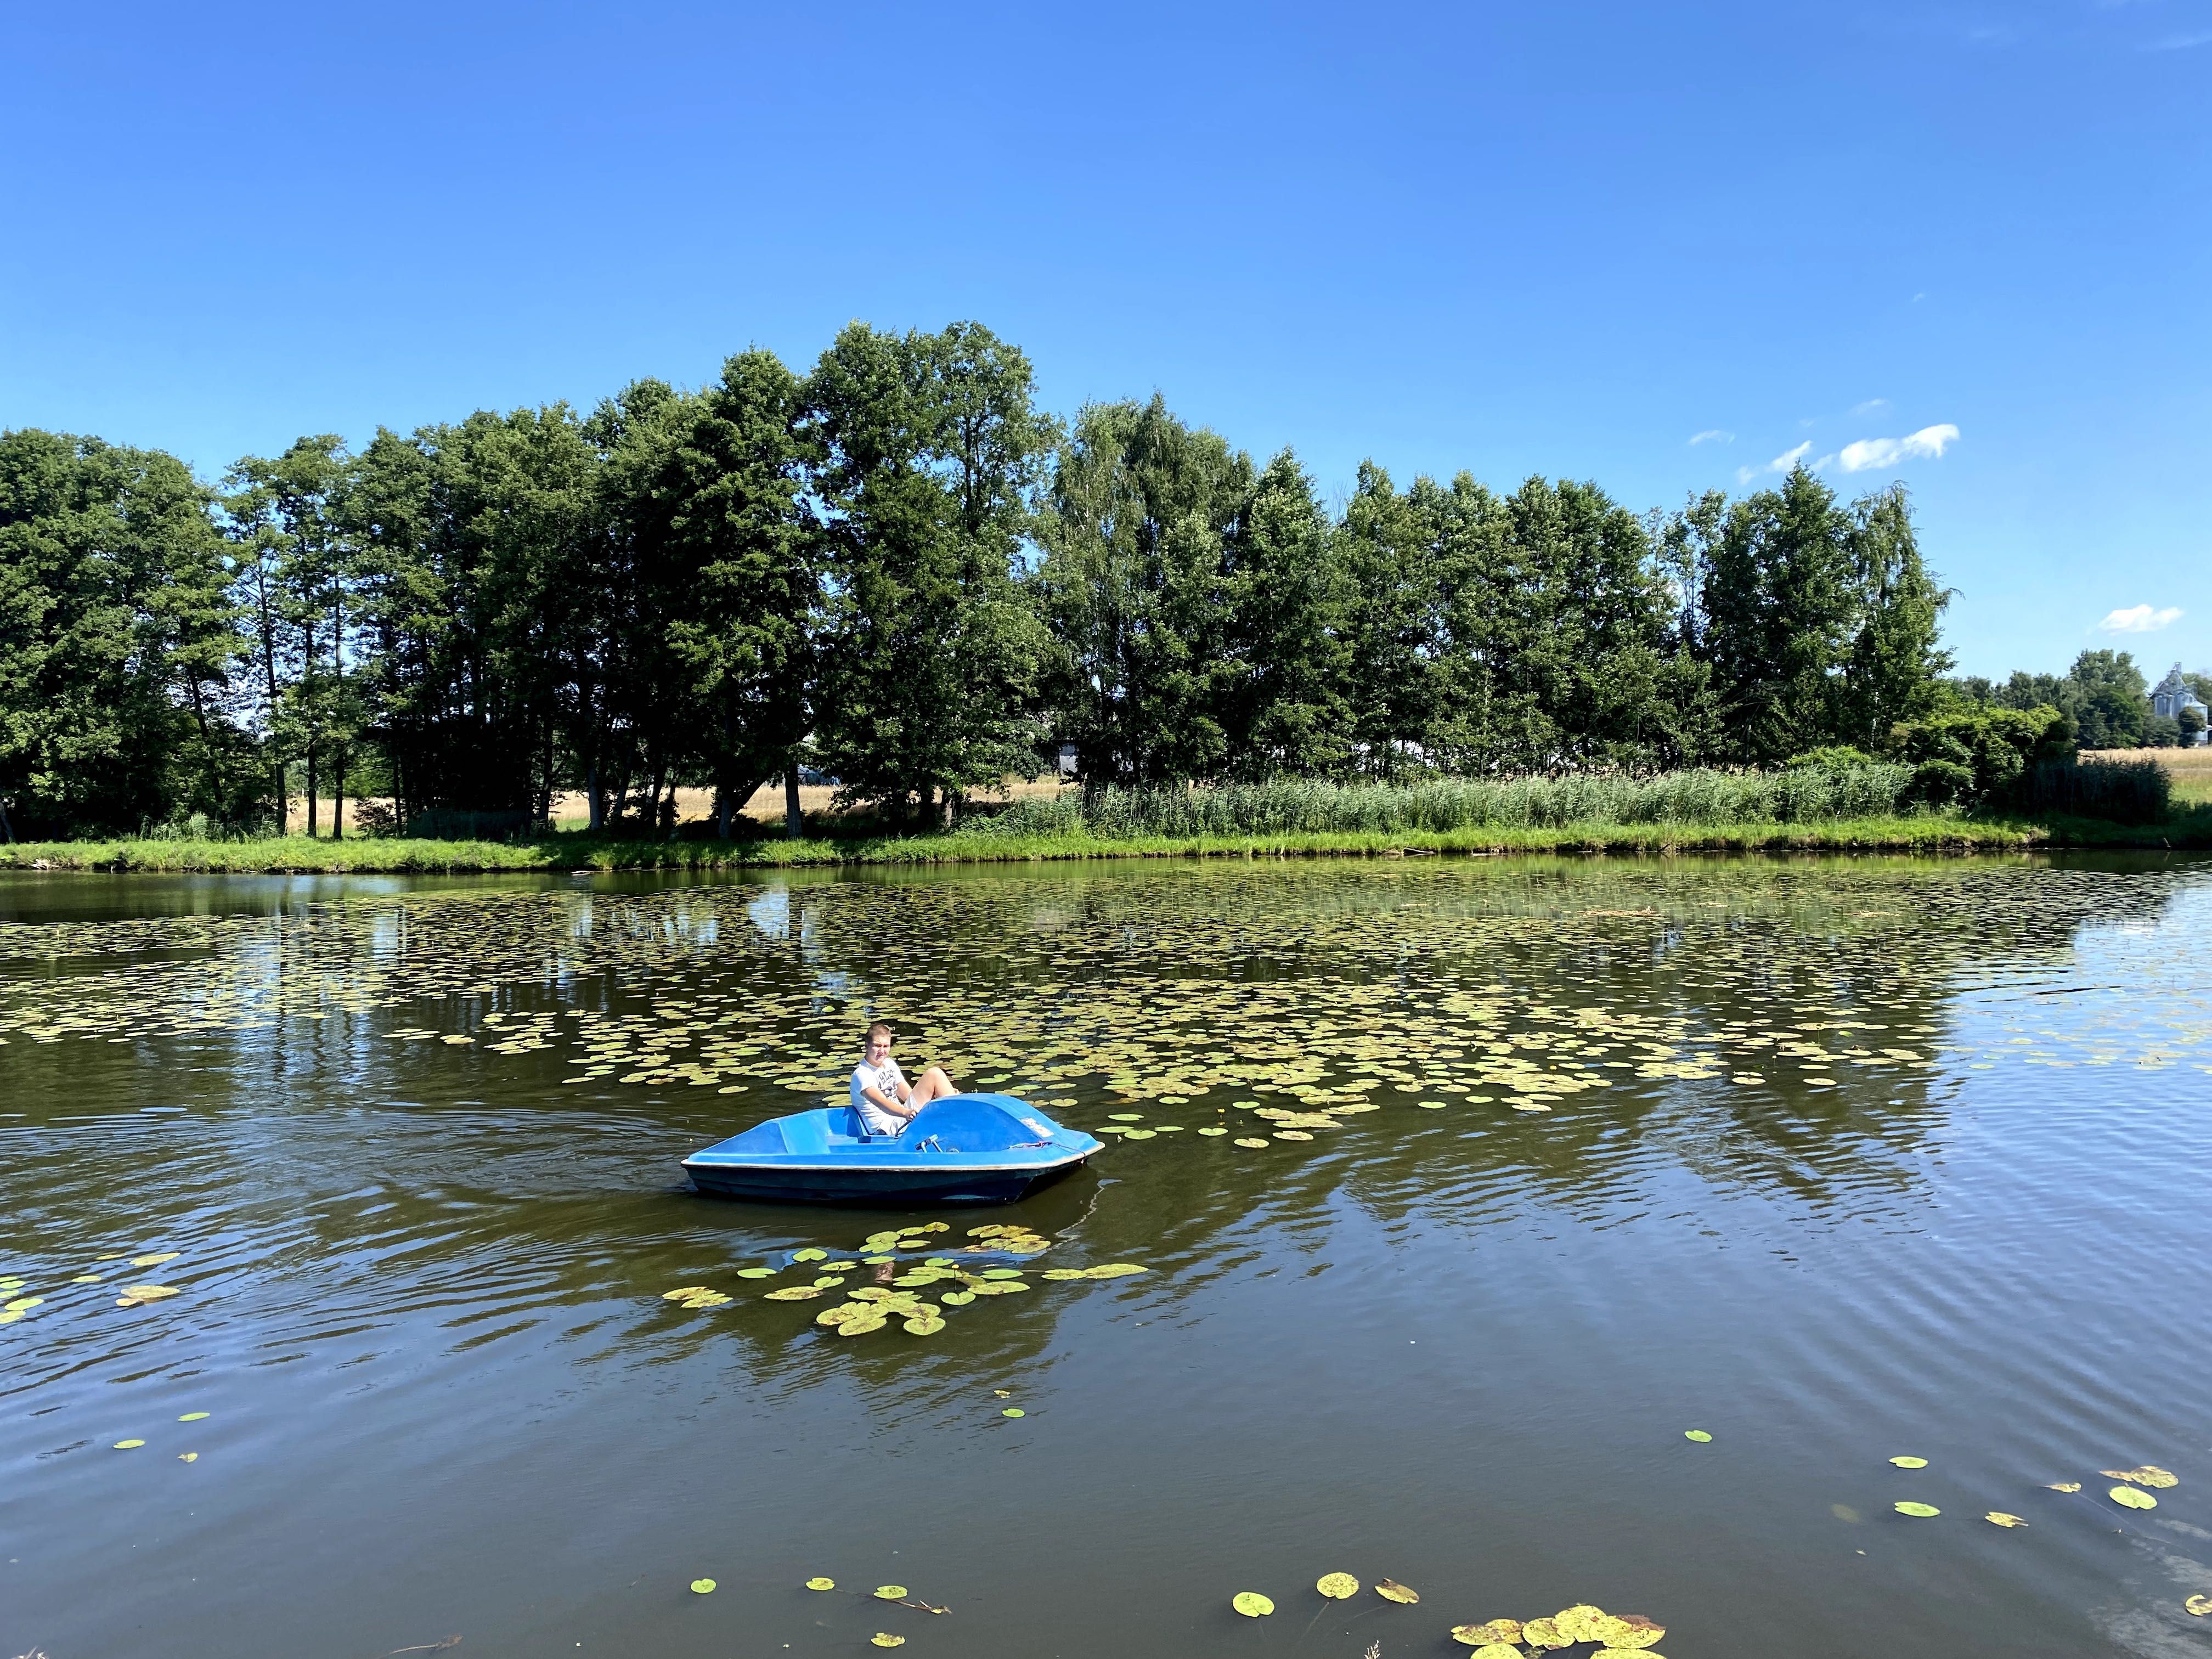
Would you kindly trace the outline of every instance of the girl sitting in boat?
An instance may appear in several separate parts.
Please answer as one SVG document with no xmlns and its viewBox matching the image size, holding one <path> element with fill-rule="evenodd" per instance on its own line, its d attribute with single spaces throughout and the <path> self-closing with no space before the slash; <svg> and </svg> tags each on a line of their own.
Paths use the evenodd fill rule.
<svg viewBox="0 0 2212 1659">
<path fill-rule="evenodd" d="M 850 1092 L 851 1107 L 871 1135 L 896 1136 L 902 1133 L 914 1115 L 930 1103 L 960 1092 L 941 1067 L 931 1066 L 910 1086 L 891 1054 L 895 1036 L 890 1025 L 878 1022 L 869 1026 L 865 1041 L 865 1057 L 851 1074 Z"/>
</svg>

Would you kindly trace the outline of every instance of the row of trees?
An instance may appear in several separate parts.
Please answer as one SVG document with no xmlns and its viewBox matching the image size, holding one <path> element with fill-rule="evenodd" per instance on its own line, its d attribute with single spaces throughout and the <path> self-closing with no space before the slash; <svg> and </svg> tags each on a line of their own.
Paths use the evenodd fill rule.
<svg viewBox="0 0 2212 1659">
<path fill-rule="evenodd" d="M 2192 710 L 2184 709 L 2181 718 L 2154 713 L 2145 678 L 2127 651 L 2084 650 L 2063 676 L 2015 671 L 2002 683 L 1972 676 L 1956 681 L 1957 690 L 1966 701 L 2021 711 L 2049 706 L 2067 715 L 2081 747 L 2096 750 L 2171 746 L 2203 741 L 2205 722 Z M 2212 676 L 2185 672 L 2182 678 L 2199 700 L 2212 703 Z"/>
<path fill-rule="evenodd" d="M 850 799 L 921 817 L 1049 763 L 1065 743 L 1091 783 L 1516 773 L 1776 762 L 1824 744 L 1868 747 L 1953 696 L 1937 626 L 1948 596 L 1923 565 L 1900 488 L 1847 503 L 1802 470 L 1769 490 L 1638 516 L 1594 484 L 1532 479 L 1501 495 L 1467 476 L 1399 487 L 1373 464 L 1334 507 L 1288 450 L 1262 465 L 1152 401 L 1087 406 L 1066 426 L 1036 408 L 1028 360 L 977 324 L 901 335 L 853 324 L 802 378 L 764 350 L 740 354 L 697 392 L 641 380 L 585 416 L 560 404 L 376 436 L 356 453 L 330 435 L 239 462 L 213 490 L 172 457 L 29 429 L 0 434 L 0 794 L 17 834 L 86 834 L 197 811 L 230 823 L 275 817 L 287 795 L 391 797 L 403 817 L 441 808 L 542 818 L 556 791 L 581 791 L 593 826 L 666 820 L 678 784 L 712 786 L 722 826 L 763 781 L 805 763 L 836 774 Z"/>
</svg>

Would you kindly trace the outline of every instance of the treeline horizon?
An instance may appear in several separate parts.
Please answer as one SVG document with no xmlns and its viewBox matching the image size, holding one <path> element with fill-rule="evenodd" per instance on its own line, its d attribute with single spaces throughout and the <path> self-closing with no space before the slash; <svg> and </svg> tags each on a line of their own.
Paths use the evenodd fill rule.
<svg viewBox="0 0 2212 1659">
<path fill-rule="evenodd" d="M 542 822 L 555 794 L 581 793 L 592 827 L 667 827 L 678 786 L 714 789 L 720 832 L 761 785 L 803 767 L 836 775 L 847 800 L 921 823 L 1073 751 L 1086 785 L 1375 780 L 1771 766 L 1826 748 L 1885 753 L 1898 726 L 1975 701 L 2014 707 L 2040 682 L 1953 683 L 1939 622 L 1951 595 L 1923 562 L 1901 484 L 1847 501 L 1802 467 L 1771 489 L 1638 514 L 1591 483 L 1531 477 L 1502 495 L 1465 473 L 1400 486 L 1371 460 L 1337 513 L 1287 447 L 1262 464 L 1152 399 L 1089 404 L 1065 421 L 1037 408 L 1029 360 L 977 323 L 901 334 L 854 323 L 802 377 L 766 350 L 740 352 L 696 392 L 641 379 L 585 415 L 561 403 L 376 434 L 356 452 L 330 434 L 239 461 L 212 487 L 174 456 L 27 428 L 0 434 L 0 804 L 10 836 L 98 835 L 198 814 L 226 825 L 282 824 L 288 799 L 390 798 L 397 821 L 452 811 Z"/>
</svg>

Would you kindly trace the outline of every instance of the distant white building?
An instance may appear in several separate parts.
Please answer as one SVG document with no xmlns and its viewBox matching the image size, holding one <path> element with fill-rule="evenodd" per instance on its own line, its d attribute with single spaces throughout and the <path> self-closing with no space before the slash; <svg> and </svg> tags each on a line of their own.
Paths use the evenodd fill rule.
<svg viewBox="0 0 2212 1659">
<path fill-rule="evenodd" d="M 2184 708 L 2194 708 L 2201 717 L 2212 718 L 2212 711 L 2190 688 L 2183 678 L 2180 663 L 2176 663 L 2166 677 L 2150 693 L 2154 714 L 2178 720 Z M 2201 743 L 2205 740 L 2205 735 L 2201 730 L 2193 738 L 2185 735 L 2184 742 Z"/>
</svg>

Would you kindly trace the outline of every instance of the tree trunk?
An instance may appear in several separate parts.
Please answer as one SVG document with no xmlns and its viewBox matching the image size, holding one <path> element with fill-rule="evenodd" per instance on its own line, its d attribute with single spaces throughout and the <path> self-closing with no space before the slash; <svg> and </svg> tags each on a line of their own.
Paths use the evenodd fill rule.
<svg viewBox="0 0 2212 1659">
<path fill-rule="evenodd" d="M 317 839 L 319 835 L 317 748 L 312 743 L 306 750 L 307 812 L 307 835 L 309 839 Z"/>
<path fill-rule="evenodd" d="M 5 808 L 4 800 L 0 800 L 0 836 L 3 836 L 6 844 L 14 845 L 15 841 L 9 819 Z"/>
<path fill-rule="evenodd" d="M 785 775 L 785 823 L 787 836 L 793 840 L 804 839 L 805 826 L 799 793 L 799 769 L 794 763 L 787 769 Z"/>
<path fill-rule="evenodd" d="M 347 750 L 342 744 L 337 751 L 334 761 L 335 771 L 332 840 L 343 841 L 346 786 Z"/>
<path fill-rule="evenodd" d="M 605 816 L 598 768 L 595 761 L 586 770 L 586 783 L 587 799 L 587 829 L 590 833 L 600 833 L 604 827 Z"/>
<path fill-rule="evenodd" d="M 731 789 L 725 784 L 717 787 L 714 805 L 718 839 L 726 842 L 730 837 L 730 830 L 732 814 L 731 805 Z"/>
</svg>

